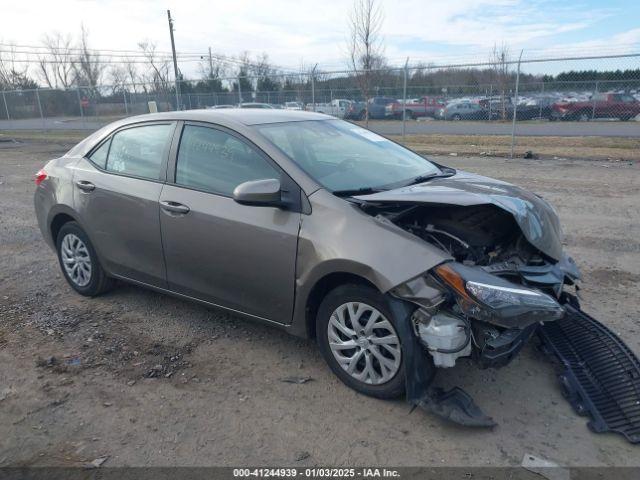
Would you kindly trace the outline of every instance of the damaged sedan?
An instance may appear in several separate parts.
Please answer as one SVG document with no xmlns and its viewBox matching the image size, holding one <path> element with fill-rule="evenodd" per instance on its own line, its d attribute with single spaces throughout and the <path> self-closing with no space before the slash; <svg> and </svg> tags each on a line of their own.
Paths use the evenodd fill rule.
<svg viewBox="0 0 640 480">
<path fill-rule="evenodd" d="M 562 248 L 562 233 L 557 214 L 542 197 L 510 184 L 439 165 L 367 129 L 323 115 L 307 112 L 227 109 L 143 115 L 116 122 L 93 134 L 62 157 L 48 163 L 36 176 L 35 210 L 43 236 L 57 253 L 63 276 L 78 293 L 92 297 L 110 289 L 116 280 L 123 280 L 263 321 L 299 336 L 315 338 L 329 367 L 346 385 L 364 394 L 386 399 L 405 395 L 409 403 L 463 425 L 490 426 L 493 422 L 459 387 L 446 392 L 432 386 L 436 371 L 455 366 L 460 358 L 469 358 L 481 368 L 506 366 L 535 334 L 541 336 L 547 352 L 559 362 L 564 391 L 576 409 L 591 412 L 595 430 L 617 429 L 602 415 L 564 348 L 578 335 L 559 322 L 571 321 L 581 328 L 595 321 L 580 311 L 577 294 L 580 272 Z M 625 350 L 630 365 L 621 369 L 619 381 L 638 394 L 637 358 Z M 582 369 L 590 354 L 573 350 Z M 631 441 L 639 438 L 628 421 L 624 432 Z M 618 351 L 611 353 L 607 366 L 625 346 L 614 336 Z"/>
</svg>

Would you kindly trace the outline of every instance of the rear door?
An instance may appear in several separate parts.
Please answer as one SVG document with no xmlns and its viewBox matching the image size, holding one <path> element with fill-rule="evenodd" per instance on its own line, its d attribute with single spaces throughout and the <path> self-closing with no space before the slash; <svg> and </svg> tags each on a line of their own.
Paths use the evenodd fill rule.
<svg viewBox="0 0 640 480">
<path fill-rule="evenodd" d="M 291 323 L 295 286 L 295 266 L 300 218 L 300 212 L 278 208 L 240 205 L 233 200 L 232 193 L 236 186 L 250 180 L 277 178 L 292 198 L 300 198 L 300 189 L 257 147 L 230 130 L 205 124 L 187 123 L 183 127 L 177 151 L 169 168 L 169 177 L 160 197 L 160 218 L 168 282 L 171 289 L 177 292 L 282 324 Z"/>
<path fill-rule="evenodd" d="M 165 270 L 161 243 L 158 202 L 165 177 L 170 141 L 176 124 L 170 122 L 141 124 L 121 129 L 105 140 L 84 159 L 79 162 L 74 175 L 74 201 L 81 223 L 91 240 L 108 272 L 155 286 L 166 288 Z"/>
</svg>

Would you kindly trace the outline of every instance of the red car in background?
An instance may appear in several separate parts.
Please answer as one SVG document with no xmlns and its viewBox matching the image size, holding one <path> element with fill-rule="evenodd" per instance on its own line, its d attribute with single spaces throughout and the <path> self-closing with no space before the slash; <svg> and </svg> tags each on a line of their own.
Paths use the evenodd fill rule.
<svg viewBox="0 0 640 480">
<path fill-rule="evenodd" d="M 431 97 L 425 96 L 420 98 L 416 101 L 409 101 L 405 104 L 399 101 L 393 102 L 386 106 L 386 117 L 401 119 L 403 115 L 403 112 L 406 112 L 406 118 L 410 119 L 422 117 L 429 117 L 436 118 L 438 111 L 446 106 L 446 100 L 440 97 Z"/>
<path fill-rule="evenodd" d="M 595 93 L 591 99 L 587 101 L 569 102 L 565 101 L 552 104 L 551 120 L 570 120 L 587 121 L 594 118 L 617 118 L 624 121 L 629 120 L 640 114 L 640 102 L 632 96 L 628 94 L 614 93 Z"/>
</svg>

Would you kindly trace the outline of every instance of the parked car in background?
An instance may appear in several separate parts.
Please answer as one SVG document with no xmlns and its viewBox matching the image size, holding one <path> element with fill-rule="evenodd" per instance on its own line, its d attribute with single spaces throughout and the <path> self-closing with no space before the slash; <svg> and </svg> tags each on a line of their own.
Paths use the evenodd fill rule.
<svg viewBox="0 0 640 480">
<path fill-rule="evenodd" d="M 285 102 L 284 107 L 285 110 L 292 110 L 297 111 L 304 110 L 304 104 L 301 102 L 295 101 L 291 101 L 293 102 Z"/>
<path fill-rule="evenodd" d="M 395 101 L 387 105 L 386 106 L 386 116 L 398 119 L 402 118 L 404 112 L 406 119 L 411 119 L 423 117 L 430 117 L 435 118 L 437 115 L 439 110 L 445 107 L 446 103 L 444 99 L 440 97 L 433 97 L 425 96 L 416 100 L 408 101 L 404 104 L 400 101 Z"/>
<path fill-rule="evenodd" d="M 273 109 L 275 108 L 271 105 L 266 103 L 250 102 L 246 102 L 248 103 L 243 103 L 239 105 L 239 108 L 247 109 L 251 108 L 252 109 Z"/>
<path fill-rule="evenodd" d="M 366 105 L 364 102 L 356 101 L 350 101 L 350 103 L 346 113 L 345 114 L 344 119 L 355 120 L 361 120 L 365 119 L 366 111 Z"/>
<path fill-rule="evenodd" d="M 485 120 L 489 119 L 489 110 L 477 103 L 471 102 L 460 102 L 458 103 L 450 103 L 444 108 L 439 110 L 438 115 L 438 119 L 458 121 L 461 120 Z"/>
<path fill-rule="evenodd" d="M 382 119 L 386 118 L 386 106 L 398 101 L 394 98 L 386 97 L 374 97 L 369 99 L 368 103 L 369 117 L 371 119 Z"/>
<path fill-rule="evenodd" d="M 554 103 L 552 107 L 551 120 L 570 120 L 587 121 L 593 118 L 617 118 L 625 121 L 633 118 L 640 114 L 640 102 L 630 94 L 618 93 L 595 93 L 589 101 L 565 101 Z"/>
<path fill-rule="evenodd" d="M 347 112 L 352 101 L 344 99 L 335 99 L 328 103 L 307 104 L 306 109 L 308 111 L 314 111 L 317 113 L 321 113 L 333 116 L 339 118 L 344 118 Z"/>
<path fill-rule="evenodd" d="M 216 105 L 207 107 L 207 109 L 223 109 L 238 108 L 234 105 L 230 105 L 225 104 L 221 105 Z"/>
</svg>

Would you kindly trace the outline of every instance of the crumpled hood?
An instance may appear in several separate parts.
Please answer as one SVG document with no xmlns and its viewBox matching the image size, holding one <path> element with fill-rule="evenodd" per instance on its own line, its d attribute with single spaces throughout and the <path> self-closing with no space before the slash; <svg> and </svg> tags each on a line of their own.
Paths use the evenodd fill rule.
<svg viewBox="0 0 640 480">
<path fill-rule="evenodd" d="M 506 182 L 458 170 L 454 176 L 432 179 L 423 183 L 373 194 L 353 197 L 359 200 L 369 202 L 400 202 L 468 206 L 484 204 L 492 204 L 512 214 L 527 240 L 542 252 L 557 261 L 563 259 L 562 240 L 562 232 L 558 216 L 552 206 L 538 195 Z"/>
</svg>

